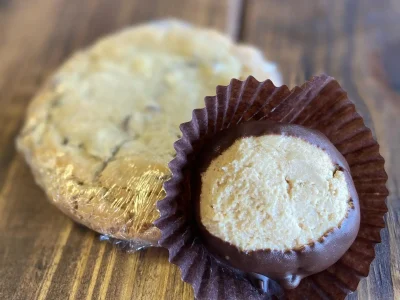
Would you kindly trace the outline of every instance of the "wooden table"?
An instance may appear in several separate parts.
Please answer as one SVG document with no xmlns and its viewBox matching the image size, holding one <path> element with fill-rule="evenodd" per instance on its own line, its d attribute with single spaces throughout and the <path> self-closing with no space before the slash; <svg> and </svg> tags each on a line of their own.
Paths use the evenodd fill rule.
<svg viewBox="0 0 400 300">
<path fill-rule="evenodd" d="M 325 72 L 337 78 L 345 88 L 379 141 L 389 176 L 388 187 L 391 193 L 388 199 L 389 212 L 386 216 L 387 228 L 382 233 L 382 243 L 376 248 L 378 257 L 371 267 L 369 277 L 360 283 L 357 293 L 352 294 L 348 299 L 400 299 L 400 154 L 400 40 L 400 2 L 396 0 L 285 1 L 275 0 L 144 0 L 0 0 L 0 299 L 193 299 L 192 287 L 181 282 L 179 269 L 167 262 L 167 251 L 160 249 L 151 249 L 131 254 L 117 249 L 108 243 L 100 241 L 98 235 L 74 223 L 46 201 L 44 193 L 35 185 L 30 171 L 21 156 L 16 153 L 14 139 L 22 123 L 25 109 L 32 96 L 50 73 L 75 50 L 88 45 L 101 36 L 128 25 L 144 21 L 171 16 L 187 20 L 199 25 L 214 27 L 240 41 L 257 45 L 264 50 L 268 58 L 279 62 L 285 82 L 291 86 L 301 83 L 315 74 Z"/>
</svg>

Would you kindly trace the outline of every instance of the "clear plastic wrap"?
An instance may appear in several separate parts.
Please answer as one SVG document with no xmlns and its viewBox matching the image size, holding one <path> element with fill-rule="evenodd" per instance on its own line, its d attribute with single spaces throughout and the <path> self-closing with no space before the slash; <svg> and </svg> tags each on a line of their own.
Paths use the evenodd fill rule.
<svg viewBox="0 0 400 300">
<path fill-rule="evenodd" d="M 245 77 L 251 73 L 260 79 L 273 78 L 279 82 L 280 76 L 274 65 L 264 60 L 259 51 L 249 46 L 236 45 L 227 38 L 212 30 L 200 29 L 179 21 L 167 20 L 130 28 L 100 40 L 93 46 L 72 56 L 51 78 L 33 100 L 28 110 L 26 122 L 18 139 L 18 147 L 30 165 L 36 180 L 46 192 L 51 202 L 74 220 L 102 234 L 104 239 L 111 241 L 131 250 L 156 245 L 161 232 L 151 223 L 159 216 L 155 203 L 166 195 L 162 184 L 171 176 L 167 164 L 174 156 L 173 142 L 180 137 L 179 124 L 190 119 L 192 110 L 203 105 L 204 96 L 214 92 L 216 85 L 228 83 L 231 77 Z"/>
</svg>

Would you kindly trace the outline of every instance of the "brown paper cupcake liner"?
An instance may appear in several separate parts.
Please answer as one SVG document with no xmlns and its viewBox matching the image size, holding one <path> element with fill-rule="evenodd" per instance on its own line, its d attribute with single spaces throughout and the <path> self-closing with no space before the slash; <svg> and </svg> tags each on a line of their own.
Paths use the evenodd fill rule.
<svg viewBox="0 0 400 300">
<path fill-rule="evenodd" d="M 245 82 L 233 79 L 228 86 L 218 86 L 216 96 L 205 98 L 205 108 L 194 110 L 192 120 L 181 125 L 182 138 L 175 143 L 176 157 L 169 165 L 174 176 L 164 185 L 167 197 L 158 202 L 160 217 L 155 224 L 163 232 L 159 244 L 169 250 L 169 260 L 179 266 L 182 272 L 182 279 L 192 285 L 196 299 L 267 299 L 274 297 L 293 299 L 344 299 L 346 295 L 356 290 L 360 280 L 368 275 L 370 265 L 375 256 L 374 246 L 381 241 L 379 232 L 385 225 L 383 217 L 387 210 L 385 202 L 388 192 L 386 187 L 387 175 L 384 169 L 384 160 L 379 153 L 379 146 L 357 112 L 354 105 L 348 98 L 346 93 L 332 77 L 322 75 L 313 78 L 300 87 L 296 87 L 291 90 L 286 86 L 277 87 L 269 80 L 261 82 L 250 76 Z M 232 269 L 221 264 L 207 250 L 198 237 L 193 208 L 190 202 L 190 169 L 204 139 L 224 129 L 248 121 L 266 119 L 278 122 L 298 124 L 321 132 L 331 141 L 347 160 L 359 197 L 361 212 L 361 220 L 360 229 L 356 240 L 340 260 L 326 270 L 303 279 L 298 287 L 292 290 L 275 289 L 272 281 L 268 292 L 263 294 L 246 279 Z"/>
</svg>

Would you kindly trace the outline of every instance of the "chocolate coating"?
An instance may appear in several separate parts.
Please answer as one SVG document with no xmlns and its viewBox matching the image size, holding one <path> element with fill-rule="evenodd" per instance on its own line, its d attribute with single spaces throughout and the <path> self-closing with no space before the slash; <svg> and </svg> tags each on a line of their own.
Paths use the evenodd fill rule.
<svg viewBox="0 0 400 300">
<path fill-rule="evenodd" d="M 212 254 L 220 261 L 236 269 L 241 273 L 254 273 L 266 276 L 277 281 L 284 287 L 289 289 L 297 287 L 302 278 L 322 271 L 336 262 L 348 249 L 354 241 L 358 233 L 360 222 L 360 212 L 358 196 L 351 177 L 349 167 L 345 159 L 328 139 L 321 133 L 298 125 L 277 123 L 269 121 L 255 121 L 241 124 L 222 131 L 211 138 L 205 140 L 200 156 L 196 158 L 196 169 L 192 174 L 192 198 L 195 202 L 195 217 L 203 243 Z M 318 240 L 297 249 L 291 249 L 283 251 L 269 249 L 243 252 L 235 246 L 211 234 L 201 223 L 200 212 L 201 174 L 206 171 L 212 160 L 223 153 L 227 149 L 238 139 L 245 137 L 268 135 L 274 134 L 298 137 L 324 150 L 330 157 L 334 165 L 344 173 L 350 196 L 350 204 L 346 216 L 337 228 L 330 230 Z"/>
</svg>

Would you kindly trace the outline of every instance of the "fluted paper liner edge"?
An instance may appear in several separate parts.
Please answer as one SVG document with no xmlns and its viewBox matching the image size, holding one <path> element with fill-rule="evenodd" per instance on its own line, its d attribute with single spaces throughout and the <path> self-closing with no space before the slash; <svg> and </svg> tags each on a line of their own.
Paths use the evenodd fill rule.
<svg viewBox="0 0 400 300">
<path fill-rule="evenodd" d="M 213 135 L 217 132 L 243 122 L 268 119 L 277 122 L 298 124 L 322 132 L 336 147 L 347 160 L 359 198 L 361 213 L 361 221 L 359 233 L 354 243 L 339 261 L 324 271 L 305 278 L 296 289 L 286 291 L 281 297 L 289 299 L 313 297 L 317 295 L 321 298 L 332 299 L 344 299 L 346 295 L 356 290 L 360 280 L 368 275 L 370 265 L 375 257 L 374 245 L 381 241 L 380 230 L 385 227 L 383 216 L 388 211 L 385 203 L 388 193 L 386 186 L 387 175 L 384 169 L 384 160 L 379 153 L 379 146 L 373 137 L 370 129 L 366 127 L 361 116 L 357 113 L 355 107 L 337 81 L 327 75 L 315 76 L 301 86 L 290 89 L 286 86 L 277 87 L 269 80 L 261 82 L 250 76 L 244 82 L 233 78 L 228 86 L 217 86 L 216 96 L 205 98 L 205 108 L 194 110 L 192 120 L 181 125 L 182 138 L 175 143 L 176 156 L 169 165 L 173 175 L 165 184 L 166 197 L 157 204 L 161 217 L 154 223 L 161 231 L 161 238 L 158 243 L 169 250 L 169 260 L 182 270 L 182 279 L 192 285 L 197 299 L 269 299 L 271 294 L 262 294 L 246 280 L 222 265 L 210 254 L 197 237 L 195 223 L 190 201 L 190 169 L 192 162 L 204 139 Z"/>
</svg>

